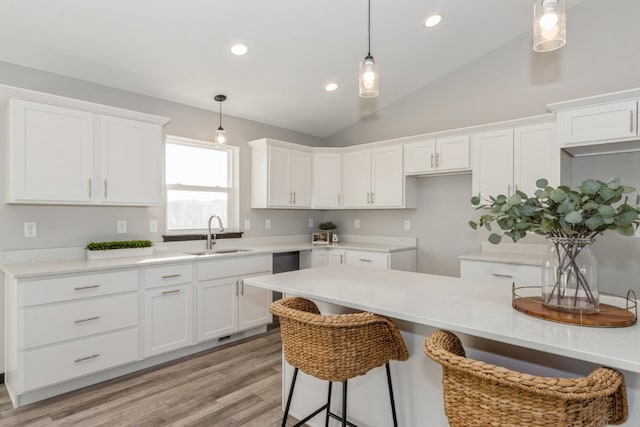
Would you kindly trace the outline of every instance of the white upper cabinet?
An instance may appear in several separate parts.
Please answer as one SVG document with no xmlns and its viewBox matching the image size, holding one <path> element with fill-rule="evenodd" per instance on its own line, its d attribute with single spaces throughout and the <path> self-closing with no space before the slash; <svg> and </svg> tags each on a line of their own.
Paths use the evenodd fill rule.
<svg viewBox="0 0 640 427">
<path fill-rule="evenodd" d="M 8 203 L 69 204 L 154 205 L 161 204 L 162 184 L 162 126 L 168 119 L 61 98 L 63 105 L 13 98 L 8 101 L 8 168 Z M 98 113 L 102 110 L 135 117 L 141 116 L 149 121 L 134 120 Z M 47 96 L 46 101 L 58 101 L 57 97 Z M 67 103 L 80 108 L 68 108 Z"/>
<path fill-rule="evenodd" d="M 401 145 L 381 145 L 376 147 L 352 151 L 343 152 L 343 192 L 344 196 L 343 207 L 348 208 L 399 208 L 405 206 L 405 190 L 404 186 L 405 180 L 403 172 L 403 154 Z"/>
<path fill-rule="evenodd" d="M 560 147 L 575 155 L 583 155 L 635 151 L 640 151 L 640 147 L 638 127 L 638 103 L 640 99 L 640 89 L 629 90 L 561 102 L 547 105 L 551 110 L 557 113 L 558 139 Z"/>
<path fill-rule="evenodd" d="M 514 194 L 516 190 L 520 190 L 530 196 L 534 194 L 536 189 L 535 182 L 541 178 L 546 178 L 553 187 L 560 184 L 560 151 L 556 144 L 555 135 L 555 127 L 553 123 L 538 124 L 475 134 L 472 138 L 474 147 L 474 167 L 472 180 L 473 190 L 473 195 L 479 195 L 483 197 L 494 196 L 499 194 L 510 195 Z"/>
<path fill-rule="evenodd" d="M 459 135 L 455 136 L 432 138 L 428 138 L 421 141 L 412 142 L 404 145 L 404 171 L 405 175 L 417 175 L 439 173 L 447 173 L 462 172 L 470 170 L 470 144 L 468 135 Z"/>
<path fill-rule="evenodd" d="M 310 148 L 305 147 L 285 142 L 265 138 L 249 142 L 252 155 L 251 174 L 251 192 L 252 208 L 311 208 L 311 185 L 312 157 Z"/>
<path fill-rule="evenodd" d="M 313 202 L 312 204 L 314 208 L 325 209 L 334 209 L 342 207 L 342 155 L 340 152 L 326 151 L 313 151 L 313 183 L 312 188 Z"/>
</svg>

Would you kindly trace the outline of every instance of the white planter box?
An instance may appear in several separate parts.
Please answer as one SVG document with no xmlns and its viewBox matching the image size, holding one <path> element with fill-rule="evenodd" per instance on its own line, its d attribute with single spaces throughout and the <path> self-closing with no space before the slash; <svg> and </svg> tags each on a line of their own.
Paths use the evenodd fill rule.
<svg viewBox="0 0 640 427">
<path fill-rule="evenodd" d="M 142 248 L 129 248 L 123 249 L 101 250 L 87 250 L 87 259 L 92 260 L 125 257 L 147 256 L 153 254 L 153 247 L 144 247 Z"/>
</svg>

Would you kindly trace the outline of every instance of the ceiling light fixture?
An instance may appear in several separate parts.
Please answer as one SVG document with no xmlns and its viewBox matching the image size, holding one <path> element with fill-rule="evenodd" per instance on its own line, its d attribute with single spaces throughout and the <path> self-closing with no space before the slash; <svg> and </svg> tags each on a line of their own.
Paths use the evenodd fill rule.
<svg viewBox="0 0 640 427">
<path fill-rule="evenodd" d="M 533 44 L 533 50 L 537 52 L 549 52 L 563 47 L 566 43 L 566 0 L 534 0 Z"/>
<path fill-rule="evenodd" d="M 247 45 L 242 43 L 238 43 L 231 46 L 230 50 L 232 54 L 238 56 L 242 56 L 248 53 L 248 49 L 249 50 Z"/>
<path fill-rule="evenodd" d="M 219 102 L 220 105 L 219 110 L 219 127 L 216 132 L 215 142 L 219 144 L 226 144 L 227 141 L 226 136 L 226 132 L 223 128 L 221 124 L 222 108 L 222 103 L 228 98 L 224 95 L 220 94 L 214 97 L 215 101 Z"/>
<path fill-rule="evenodd" d="M 438 14 L 433 14 L 426 18 L 424 25 L 425 27 L 430 28 L 437 26 L 442 20 L 443 19 L 442 15 Z"/>
<path fill-rule="evenodd" d="M 324 89 L 325 89 L 326 92 L 332 92 L 337 90 L 339 86 L 338 83 L 332 82 L 327 84 L 326 84 Z"/>
<path fill-rule="evenodd" d="M 370 43 L 371 35 L 371 1 L 368 0 L 368 54 L 360 64 L 359 85 L 359 96 L 365 98 L 377 97 L 379 94 L 379 77 L 377 65 L 370 51 L 371 41 Z"/>
</svg>

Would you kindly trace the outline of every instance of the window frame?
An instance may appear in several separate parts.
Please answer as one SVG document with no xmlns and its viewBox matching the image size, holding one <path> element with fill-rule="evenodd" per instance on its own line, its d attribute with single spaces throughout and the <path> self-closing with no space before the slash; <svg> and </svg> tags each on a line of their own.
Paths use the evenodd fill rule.
<svg viewBox="0 0 640 427">
<path fill-rule="evenodd" d="M 195 139 L 171 135 L 165 135 L 163 181 L 164 185 L 163 194 L 164 205 L 165 233 L 168 235 L 183 235 L 193 233 L 206 233 L 208 228 L 180 229 L 169 229 L 168 211 L 168 190 L 214 192 L 227 193 L 227 223 L 225 226 L 225 231 L 235 231 L 239 230 L 239 201 L 240 197 L 239 184 L 239 149 L 235 146 L 218 144 L 214 142 Z M 230 185 L 229 187 L 188 185 L 180 184 L 167 184 L 166 179 L 167 155 L 166 148 L 166 144 L 182 145 L 205 149 L 217 150 L 227 152 L 227 181 Z"/>
</svg>

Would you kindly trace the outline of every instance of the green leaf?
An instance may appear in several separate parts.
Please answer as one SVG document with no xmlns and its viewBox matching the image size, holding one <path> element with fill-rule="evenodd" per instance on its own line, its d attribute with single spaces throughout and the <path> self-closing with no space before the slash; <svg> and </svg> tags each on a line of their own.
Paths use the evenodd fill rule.
<svg viewBox="0 0 640 427">
<path fill-rule="evenodd" d="M 585 220 L 585 224 L 590 230 L 594 231 L 596 230 L 604 224 L 604 222 L 603 218 L 599 215 L 595 215 Z"/>
<path fill-rule="evenodd" d="M 471 198 L 471 204 L 475 206 L 479 205 L 481 202 L 481 201 L 480 197 L 476 196 L 475 196 Z"/>
<path fill-rule="evenodd" d="M 603 202 L 606 202 L 610 200 L 616 196 L 616 191 L 609 188 L 605 186 L 602 186 L 598 192 L 598 195 L 602 198 Z"/>
<path fill-rule="evenodd" d="M 630 225 L 637 219 L 638 219 L 638 214 L 639 213 L 634 210 L 629 210 L 625 212 L 624 212 L 616 217 L 616 223 L 623 226 Z"/>
<path fill-rule="evenodd" d="M 620 181 L 618 177 L 613 177 L 615 178 L 612 178 L 607 182 L 607 186 L 611 189 L 615 190 L 621 187 Z"/>
<path fill-rule="evenodd" d="M 522 202 L 522 198 L 520 194 L 514 194 L 507 199 L 507 204 L 508 204 L 513 206 L 518 205 Z"/>
<path fill-rule="evenodd" d="M 468 223 L 471 228 L 475 230 L 477 230 L 478 225 L 477 223 L 473 221 L 469 221 Z"/>
<path fill-rule="evenodd" d="M 580 189 L 582 193 L 589 195 L 594 195 L 598 193 L 602 186 L 602 184 L 600 181 L 592 179 L 586 179 L 581 185 Z"/>
<path fill-rule="evenodd" d="M 582 220 L 582 215 L 577 211 L 572 211 L 565 216 L 565 221 L 570 224 L 577 224 L 581 222 Z"/>
<path fill-rule="evenodd" d="M 549 198 L 555 202 L 558 203 L 562 202 L 567 196 L 566 192 L 559 188 L 558 188 L 554 190 L 549 194 Z"/>
<path fill-rule="evenodd" d="M 621 234 L 625 236 L 633 236 L 634 234 L 634 228 L 632 224 L 627 224 L 629 225 L 624 225 L 617 228 L 617 231 Z"/>
<path fill-rule="evenodd" d="M 519 211 L 522 216 L 528 217 L 532 217 L 535 215 L 536 211 L 534 207 L 529 205 L 520 205 Z"/>
<path fill-rule="evenodd" d="M 489 236 L 489 242 L 493 244 L 499 244 L 502 238 L 500 235 L 493 233 Z"/>
<path fill-rule="evenodd" d="M 575 207 L 572 203 L 568 202 L 564 202 L 558 206 L 556 210 L 558 213 L 563 214 L 567 214 L 571 212 L 575 211 Z"/>
<path fill-rule="evenodd" d="M 635 187 L 627 186 L 623 186 L 622 189 L 623 189 L 623 193 L 628 194 L 628 193 L 632 193 L 636 191 L 636 189 Z"/>
<path fill-rule="evenodd" d="M 547 187 L 548 185 L 548 180 L 543 178 L 536 180 L 536 187 L 540 189 L 543 189 Z"/>
<path fill-rule="evenodd" d="M 603 205 L 598 208 L 598 213 L 604 218 L 611 218 L 615 215 L 615 210 L 610 206 L 606 205 Z"/>
</svg>

